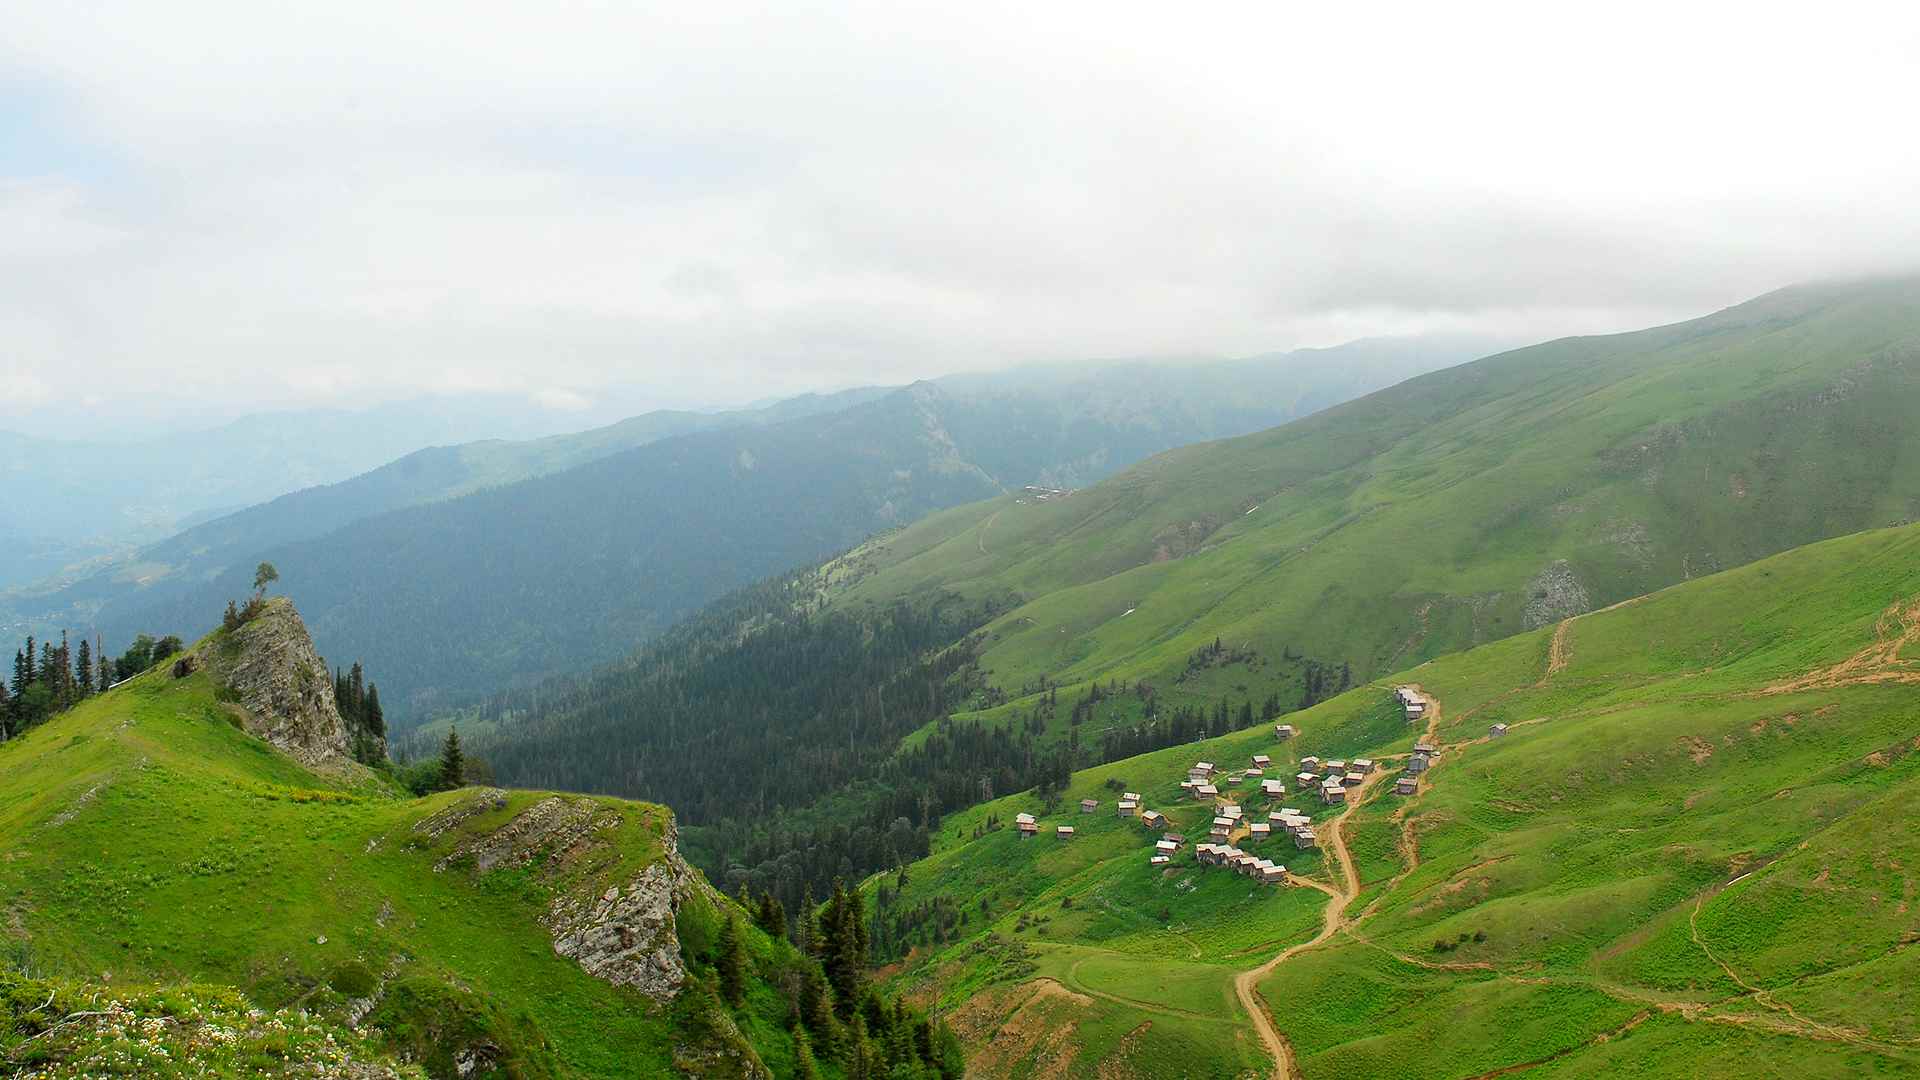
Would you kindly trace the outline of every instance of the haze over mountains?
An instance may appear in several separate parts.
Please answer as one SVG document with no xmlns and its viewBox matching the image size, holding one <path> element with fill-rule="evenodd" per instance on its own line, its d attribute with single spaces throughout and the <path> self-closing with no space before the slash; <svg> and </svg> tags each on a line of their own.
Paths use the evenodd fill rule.
<svg viewBox="0 0 1920 1080">
<path fill-rule="evenodd" d="M 1149 363 L 1033 370 L 794 399 L 761 409 L 717 414 L 655 413 L 593 431 L 523 443 L 492 442 L 419 451 L 352 480 L 301 492 L 196 527 L 78 581 L 12 596 L 9 623 L 19 627 L 90 626 L 115 642 L 196 622 L 245 590 L 255 562 L 269 558 L 294 582 L 321 648 L 334 656 L 383 655 L 382 682 L 395 718 L 422 713 L 452 692 L 467 695 L 612 658 L 729 588 L 805 563 L 933 511 L 1032 483 L 1079 486 L 1169 446 L 1265 427 L 1492 348 L 1484 337 L 1360 341 L 1340 348 L 1212 363 Z"/>
<path fill-rule="evenodd" d="M 88 438 L 36 436 L 0 429 L 0 472 L 11 494 L 0 506 L 0 538 L 10 556 L 0 567 L 0 590 L 27 585 L 91 560 L 129 557 L 141 547 L 195 525 L 288 492 L 347 479 L 422 447 L 488 438 L 529 438 L 567 431 L 583 424 L 579 414 L 537 407 L 524 398 L 474 394 L 404 400 L 361 409 L 307 409 L 254 414 L 202 428 L 116 435 L 72 421 L 66 431 L 97 430 Z"/>
</svg>

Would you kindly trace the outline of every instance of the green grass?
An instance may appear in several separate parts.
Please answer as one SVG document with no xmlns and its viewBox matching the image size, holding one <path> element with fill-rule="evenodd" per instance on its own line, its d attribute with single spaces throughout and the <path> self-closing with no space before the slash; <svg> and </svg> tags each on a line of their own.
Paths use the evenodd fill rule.
<svg viewBox="0 0 1920 1080">
<path fill-rule="evenodd" d="M 1890 605 L 1920 602 L 1920 525 L 1816 544 L 1579 619 L 1569 627 L 1570 664 L 1546 678 L 1547 629 L 1423 664 L 1292 716 L 1301 738 L 1276 744 L 1268 726 L 1081 771 L 1051 814 L 1030 793 L 1007 797 L 949 819 L 933 856 L 909 868 L 908 895 L 949 893 L 983 913 L 950 944 L 921 949 L 897 979 L 939 993 L 985 939 L 1026 942 L 1033 965 L 977 969 L 964 994 L 1046 974 L 1146 1023 L 1159 1011 L 1237 1016 L 1230 979 L 1316 931 L 1326 897 L 1308 889 L 1257 890 L 1220 870 L 1150 871 L 1146 830 L 1114 817 L 1108 779 L 1120 779 L 1195 835 L 1205 808 L 1175 802 L 1185 766 L 1196 758 L 1232 763 L 1266 752 L 1285 776 L 1299 754 L 1382 757 L 1405 751 L 1413 733 L 1379 718 L 1389 684 L 1413 680 L 1442 702 L 1441 755 L 1419 796 L 1393 797 L 1382 783 L 1346 825 L 1362 886 L 1354 928 L 1278 966 L 1258 987 L 1309 1078 L 1362 1075 L 1471 1076 L 1525 1064 L 1547 1075 L 1730 1075 L 1747 1063 L 1812 1075 L 1910 1075 L 1920 1068 L 1920 829 L 1920 684 L 1882 680 L 1767 694 L 1767 687 L 1837 663 L 1871 645 Z M 1070 851 L 975 827 L 1024 810 L 1082 828 Z M 1149 1052 L 1158 1022 L 1128 1044 L 1085 1048 L 1129 1067 Z M 1193 1066 L 1224 1075 L 1246 1048 L 1223 1040 Z M 1410 867 L 1398 837 L 1410 820 L 1419 864 Z M 1074 808 L 1083 796 L 1101 799 L 1103 813 L 1084 818 Z M 1515 725 L 1503 740 L 1483 738 L 1496 719 Z"/>
<path fill-rule="evenodd" d="M 1562 563 L 1594 608 L 1840 534 L 1920 518 L 1920 425 L 1920 370 L 1910 344 L 1920 332 L 1920 279 L 1785 290 L 1703 319 L 1634 333 L 1557 341 L 1437 372 L 1268 432 L 1169 451 L 1068 499 L 1026 504 L 1011 496 L 944 512 L 862 548 L 835 601 L 855 606 L 940 590 L 1021 601 L 987 627 L 983 668 L 1010 694 L 1045 677 L 1076 699 L 1090 681 L 1152 682 L 1165 705 L 1280 694 L 1289 707 L 1300 699 L 1299 672 L 1286 653 L 1350 665 L 1361 680 L 1557 621 L 1561 611 L 1530 609 L 1543 574 Z M 1191 654 L 1217 638 L 1256 652 L 1264 664 L 1175 683 Z M 1102 708 L 1094 730 L 1138 711 L 1126 700 Z M 995 721 L 1031 699 L 981 713 Z"/>
<path fill-rule="evenodd" d="M 541 920 L 555 896 L 620 884 L 662 857 L 670 816 L 662 806 L 594 799 L 619 818 L 584 853 L 476 874 L 469 859 L 436 869 L 464 841 L 483 836 L 547 795 L 523 791 L 432 841 L 413 832 L 414 823 L 473 795 L 457 791 L 419 800 L 398 797 L 371 774 L 340 781 L 310 772 L 229 724 L 204 673 L 179 681 L 156 670 L 0 747 L 0 894 L 8 898 L 4 934 L 29 969 L 44 976 L 89 980 L 106 991 L 125 983 L 225 985 L 264 1009 L 305 1009 L 336 1018 L 370 980 L 381 989 L 378 1007 L 366 1018 L 367 1039 L 438 1076 L 452 1075 L 458 1049 L 483 1043 L 495 1046 L 494 1076 L 660 1076 L 682 1067 L 685 1047 L 745 1041 L 781 1076 L 791 1070 L 784 978 L 792 950 L 746 925 L 757 978 L 746 1008 L 736 1011 L 683 1004 L 666 1011 L 635 992 L 600 981 L 556 953 Z M 683 941 L 733 905 L 715 896 L 693 898 L 681 911 Z M 694 983 L 712 978 L 696 947 Z"/>
</svg>

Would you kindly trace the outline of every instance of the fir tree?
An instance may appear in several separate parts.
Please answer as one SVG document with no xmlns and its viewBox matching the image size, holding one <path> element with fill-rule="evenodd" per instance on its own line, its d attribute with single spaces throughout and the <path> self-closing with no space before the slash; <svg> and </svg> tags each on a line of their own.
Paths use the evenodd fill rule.
<svg viewBox="0 0 1920 1080">
<path fill-rule="evenodd" d="M 856 1012 L 850 1026 L 846 1056 L 847 1066 L 846 1073 L 848 1080 L 878 1080 L 880 1074 L 880 1065 L 865 1027 L 863 1018 Z"/>
<path fill-rule="evenodd" d="M 830 987 L 819 964 L 805 963 L 805 971 L 801 982 L 799 996 L 799 1010 L 801 1022 L 825 1054 L 831 1054 L 834 1046 L 834 1021 L 829 1002 Z"/>
<path fill-rule="evenodd" d="M 787 931 L 784 907 L 775 895 L 769 892 L 761 895 L 755 914 L 755 921 L 762 931 L 775 938 L 784 937 Z"/>
<path fill-rule="evenodd" d="M 378 738 L 384 738 L 386 734 L 383 712 L 380 703 L 376 684 L 369 684 L 364 705 L 363 723 L 368 732 Z"/>
<path fill-rule="evenodd" d="M 744 1004 L 746 987 L 745 982 L 746 957 L 736 916 L 730 914 L 722 927 L 717 946 L 716 967 L 719 979 L 721 996 L 728 1004 L 737 1009 Z"/>
<path fill-rule="evenodd" d="M 916 1053 L 921 1060 L 931 1065 L 936 1063 L 936 1051 L 932 1021 L 920 1018 L 914 1026 L 914 1037 Z"/>
<path fill-rule="evenodd" d="M 456 730 L 450 725 L 447 738 L 443 745 L 440 763 L 440 786 L 442 790 L 450 790 L 464 786 L 464 760 Z"/>
<path fill-rule="evenodd" d="M 819 1073 L 810 1042 L 804 1029 L 797 1027 L 793 1030 L 795 1068 L 794 1073 L 794 1080 L 819 1080 Z"/>
<path fill-rule="evenodd" d="M 43 642 L 36 681 L 42 684 L 48 692 L 50 697 L 58 699 L 59 681 L 56 676 L 56 669 L 58 662 L 58 650 L 49 642 Z"/>
<path fill-rule="evenodd" d="M 75 700 L 86 697 L 93 689 L 93 656 L 90 642 L 83 638 L 79 644 L 75 671 L 76 679 L 74 689 Z"/>
<path fill-rule="evenodd" d="M 56 700 L 60 708 L 65 708 L 75 700 L 72 657 L 71 648 L 67 631 L 63 629 L 61 643 L 55 654 L 56 673 L 52 679 Z"/>
<path fill-rule="evenodd" d="M 794 943 L 803 954 L 818 959 L 818 936 L 817 906 L 810 881 L 803 885 L 803 899 L 794 928 Z"/>
</svg>

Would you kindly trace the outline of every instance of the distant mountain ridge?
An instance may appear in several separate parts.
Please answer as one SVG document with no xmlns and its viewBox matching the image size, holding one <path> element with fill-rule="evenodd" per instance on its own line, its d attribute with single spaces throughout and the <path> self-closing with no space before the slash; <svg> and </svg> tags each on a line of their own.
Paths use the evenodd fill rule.
<svg viewBox="0 0 1920 1080">
<path fill-rule="evenodd" d="M 238 593 L 254 562 L 269 558 L 304 598 L 310 627 L 328 655 L 380 656 L 390 716 L 418 715 L 435 703 L 611 659 L 726 590 L 849 547 L 876 532 L 1028 482 L 1083 484 L 1169 446 L 1260 427 L 1471 355 L 1483 343 L 1468 339 L 1356 342 L 1297 363 L 1283 356 L 1193 366 L 1137 364 L 1040 379 L 1023 372 L 919 384 L 903 390 L 862 390 L 790 400 L 743 421 L 657 413 L 643 431 L 606 429 L 529 444 L 488 444 L 423 451 L 346 483 L 298 493 L 201 526 L 143 551 L 138 561 L 44 595 L 14 598 L 14 617 L 38 625 L 93 625 L 114 642 L 162 626 L 191 625 Z"/>
<path fill-rule="evenodd" d="M 570 414 L 531 409 L 519 398 L 509 410 L 496 395 L 467 395 L 389 403 L 361 409 L 307 409 L 253 414 L 202 429 L 118 439 L 55 439 L 0 430 L 0 474 L 7 482 L 8 499 L 0 503 L 0 539 L 11 557 L 0 568 L 0 589 L 24 586 L 87 560 L 127 555 L 139 546 L 280 494 L 349 478 L 426 445 L 466 442 L 490 435 L 531 436 L 563 431 L 578 421 Z"/>
</svg>

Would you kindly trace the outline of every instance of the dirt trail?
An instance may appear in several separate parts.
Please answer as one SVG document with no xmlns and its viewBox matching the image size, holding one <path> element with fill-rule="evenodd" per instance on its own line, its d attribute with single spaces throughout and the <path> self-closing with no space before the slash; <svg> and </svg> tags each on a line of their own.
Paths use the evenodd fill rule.
<svg viewBox="0 0 1920 1080">
<path fill-rule="evenodd" d="M 984 539 L 986 534 L 997 520 L 1002 511 L 995 511 L 983 524 L 976 538 L 979 552 L 984 555 L 988 553 L 984 543 Z"/>
<path fill-rule="evenodd" d="M 1295 884 L 1319 889 L 1329 896 L 1320 932 L 1309 941 L 1289 947 L 1261 965 L 1237 974 L 1234 984 L 1236 994 L 1275 1061 L 1274 1080 L 1290 1080 L 1299 1074 L 1290 1045 L 1274 1026 L 1256 987 L 1258 983 L 1284 962 L 1297 954 L 1318 947 L 1350 926 L 1346 910 L 1360 891 L 1358 872 L 1343 835 L 1343 826 L 1366 800 L 1368 792 L 1388 775 L 1383 769 L 1368 774 L 1358 790 L 1349 797 L 1346 807 L 1324 830 L 1325 845 L 1339 867 L 1339 884 L 1333 885 L 1307 879 L 1295 879 Z M 1416 686 L 1411 688 L 1427 706 L 1427 739 L 1433 738 L 1440 720 L 1439 703 Z"/>
<path fill-rule="evenodd" d="M 1562 620 L 1557 626 L 1551 638 L 1549 652 L 1548 665 L 1545 673 L 1535 686 L 1541 686 L 1554 676 L 1566 668 L 1571 658 L 1569 640 L 1572 617 Z"/>
<path fill-rule="evenodd" d="M 1896 602 L 1883 612 L 1874 627 L 1876 642 L 1839 663 L 1763 689 L 1760 695 L 1771 695 L 1817 689 L 1829 689 L 1847 685 L 1884 682 L 1920 682 L 1920 662 L 1900 658 L 1903 651 L 1920 641 L 1920 597 L 1904 602 Z"/>
<path fill-rule="evenodd" d="M 1770 1010 L 1783 1014 L 1799 1024 L 1839 1041 L 1875 1049 L 1879 1045 L 1862 1038 L 1859 1033 L 1837 1028 L 1806 1017 L 1789 1004 L 1776 1000 L 1768 990 L 1744 979 L 1708 945 L 1699 932 L 1697 920 L 1705 902 L 1713 896 L 1751 875 L 1751 870 L 1719 887 L 1709 890 L 1698 897 L 1689 918 L 1689 931 L 1694 944 L 1733 982 L 1749 995 L 1754 1002 Z"/>
<path fill-rule="evenodd" d="M 1221 1018 L 1216 1014 L 1203 1013 L 1110 993 L 1087 985 L 1080 976 L 1080 968 L 1087 960 L 1083 958 L 1072 963 L 1067 974 L 1068 990 L 1121 1005 L 1128 1008 L 1162 1015 L 1218 1022 Z"/>
</svg>

